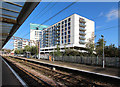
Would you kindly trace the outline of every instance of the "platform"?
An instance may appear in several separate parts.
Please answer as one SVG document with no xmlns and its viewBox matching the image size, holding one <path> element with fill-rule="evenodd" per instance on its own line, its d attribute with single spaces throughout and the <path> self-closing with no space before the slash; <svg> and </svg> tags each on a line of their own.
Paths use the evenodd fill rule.
<svg viewBox="0 0 120 87">
<path fill-rule="evenodd" d="M 57 61 L 51 61 L 40 59 L 24 58 L 26 59 L 38 62 L 51 65 L 60 67 L 67 68 L 79 71 L 90 73 L 104 76 L 111 77 L 113 78 L 120 79 L 120 69 L 118 68 L 110 68 L 106 67 L 103 69 L 101 65 L 101 67 L 99 66 L 93 66 L 82 64 L 72 63 Z M 20 58 L 22 58 L 21 56 Z"/>
<path fill-rule="evenodd" d="M 3 63 L 1 64 L 2 66 L 2 84 L 0 84 L 4 87 L 23 87 L 21 83 L 20 82 L 13 73 L 8 66 L 2 59 L 0 55 L 0 60 L 1 62 L 0 63 Z"/>
</svg>

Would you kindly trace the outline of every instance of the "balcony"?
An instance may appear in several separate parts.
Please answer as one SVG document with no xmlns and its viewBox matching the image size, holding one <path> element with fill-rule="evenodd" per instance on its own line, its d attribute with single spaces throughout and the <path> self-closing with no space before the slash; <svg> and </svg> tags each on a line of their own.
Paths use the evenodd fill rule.
<svg viewBox="0 0 120 87">
<path fill-rule="evenodd" d="M 85 44 L 85 41 L 80 41 L 79 44 Z"/>
<path fill-rule="evenodd" d="M 79 38 L 80 40 L 84 40 L 87 39 L 83 36 L 80 36 Z"/>
<path fill-rule="evenodd" d="M 82 23 L 80 23 L 79 26 L 82 27 L 86 27 L 86 25 Z"/>
<path fill-rule="evenodd" d="M 56 34 L 60 34 L 60 32 L 56 32 Z"/>
<path fill-rule="evenodd" d="M 46 39 L 47 38 L 50 36 L 46 35 Z"/>
<path fill-rule="evenodd" d="M 86 35 L 86 33 L 84 32 L 79 32 L 79 35 Z"/>
<path fill-rule="evenodd" d="M 81 19 L 78 21 L 81 23 L 86 23 L 86 21 Z"/>
<path fill-rule="evenodd" d="M 55 41 L 60 41 L 60 39 L 56 39 Z"/>
<path fill-rule="evenodd" d="M 47 44 L 48 44 L 48 42 L 44 42 Z"/>
<path fill-rule="evenodd" d="M 60 31 L 60 28 L 59 28 L 54 31 Z"/>
<path fill-rule="evenodd" d="M 46 31 L 44 32 L 48 32 L 50 31 Z"/>
<path fill-rule="evenodd" d="M 79 30 L 82 31 L 86 31 L 86 29 L 82 27 L 80 27 Z"/>
<path fill-rule="evenodd" d="M 45 35 L 48 35 L 50 33 L 45 33 Z"/>
<path fill-rule="evenodd" d="M 45 41 L 48 41 L 48 39 L 45 39 Z"/>
<path fill-rule="evenodd" d="M 61 35 L 56 35 L 57 38 L 61 37 L 59 36 Z"/>
<path fill-rule="evenodd" d="M 55 28 L 59 28 L 60 27 L 60 23 L 59 25 L 55 26 Z"/>
</svg>

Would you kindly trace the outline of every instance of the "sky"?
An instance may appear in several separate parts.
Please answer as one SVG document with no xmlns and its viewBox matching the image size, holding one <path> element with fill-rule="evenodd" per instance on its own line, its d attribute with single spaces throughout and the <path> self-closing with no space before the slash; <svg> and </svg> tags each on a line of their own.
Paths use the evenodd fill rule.
<svg viewBox="0 0 120 87">
<path fill-rule="evenodd" d="M 104 35 L 104 38 L 106 42 L 106 45 L 115 44 L 115 46 L 118 46 L 118 2 L 77 2 L 75 3 L 71 6 L 59 14 L 52 18 L 52 19 L 45 23 L 44 22 L 48 19 L 63 9 L 67 6 L 71 4 L 73 2 L 41 2 L 30 15 L 17 31 L 14 35 L 15 36 L 30 39 L 30 23 L 42 24 L 44 23 L 44 25 L 52 25 L 71 15 L 75 13 L 79 15 L 87 18 L 94 21 L 95 23 L 95 36 L 96 34 L 95 42 L 97 42 L 101 37 L 101 35 Z M 9 49 L 13 49 L 13 40 L 9 40 L 7 44 L 3 47 Z"/>
</svg>

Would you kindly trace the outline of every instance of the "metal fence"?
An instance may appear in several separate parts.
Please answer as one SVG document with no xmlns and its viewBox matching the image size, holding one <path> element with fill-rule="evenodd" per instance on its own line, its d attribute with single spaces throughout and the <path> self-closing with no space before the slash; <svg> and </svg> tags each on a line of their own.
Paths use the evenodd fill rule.
<svg viewBox="0 0 120 87">
<path fill-rule="evenodd" d="M 73 56 L 62 56 L 60 57 L 54 57 L 54 60 L 57 61 L 69 62 L 73 63 L 77 63 L 91 65 L 98 65 L 102 66 L 102 64 L 103 58 L 101 57 L 87 57 Z M 120 67 L 120 58 L 116 57 L 105 57 L 105 66 L 119 67 Z M 42 59 L 48 59 L 48 57 L 44 57 L 46 58 L 42 57 Z"/>
</svg>

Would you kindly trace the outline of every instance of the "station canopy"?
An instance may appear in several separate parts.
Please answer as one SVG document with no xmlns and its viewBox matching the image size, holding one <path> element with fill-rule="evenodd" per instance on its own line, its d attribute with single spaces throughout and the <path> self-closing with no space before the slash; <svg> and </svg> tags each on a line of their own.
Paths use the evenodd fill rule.
<svg viewBox="0 0 120 87">
<path fill-rule="evenodd" d="M 28 2 L 29 0 L 27 2 L 27 0 L 24 2 L 13 2 L 9 0 L 4 0 L 0 1 L 1 6 L 0 4 L 0 48 L 1 50 L 3 46 L 4 48 L 4 46 L 9 40 L 18 29 L 24 22 L 31 13 L 36 7 L 39 3 L 41 0 L 40 0 L 37 2 Z M 33 1 L 35 0 L 31 0 Z"/>
</svg>

